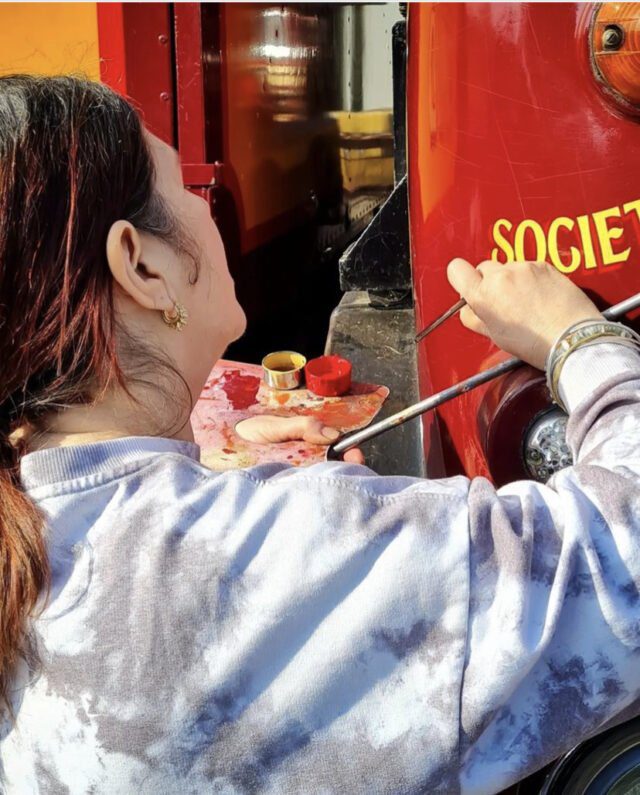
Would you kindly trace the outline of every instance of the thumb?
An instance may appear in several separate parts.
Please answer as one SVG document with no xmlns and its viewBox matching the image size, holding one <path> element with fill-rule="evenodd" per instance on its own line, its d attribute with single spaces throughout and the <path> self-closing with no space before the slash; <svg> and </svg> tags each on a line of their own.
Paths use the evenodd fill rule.
<svg viewBox="0 0 640 795">
<path fill-rule="evenodd" d="M 447 278 L 452 287 L 457 291 L 460 296 L 466 300 L 472 295 L 475 290 L 482 281 L 482 276 L 469 262 L 461 258 L 455 258 L 449 264 L 447 268 Z"/>
<path fill-rule="evenodd" d="M 307 416 L 290 417 L 288 431 L 292 434 L 291 439 L 301 439 L 309 443 L 326 445 L 336 441 L 340 437 L 340 432 L 336 429 L 324 425 L 319 419 Z"/>
<path fill-rule="evenodd" d="M 344 453 L 343 459 L 345 462 L 358 464 L 363 465 L 365 464 L 365 458 L 363 452 L 358 448 L 352 448 Z"/>
</svg>

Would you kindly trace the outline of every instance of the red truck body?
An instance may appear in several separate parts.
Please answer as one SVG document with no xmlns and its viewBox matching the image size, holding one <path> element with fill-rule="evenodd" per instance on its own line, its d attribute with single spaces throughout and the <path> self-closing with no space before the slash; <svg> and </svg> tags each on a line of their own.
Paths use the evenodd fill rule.
<svg viewBox="0 0 640 795">
<path fill-rule="evenodd" d="M 408 135 L 409 197 L 413 274 L 417 328 L 423 327 L 458 299 L 446 280 L 446 264 L 457 255 L 470 261 L 547 259 L 605 306 L 637 292 L 640 285 L 640 141 L 637 112 L 612 93 L 594 61 L 598 58 L 616 68 L 614 57 L 635 69 L 631 34 L 637 27 L 638 4 L 597 5 L 572 3 L 420 4 L 410 4 L 408 28 Z M 438 413 L 443 456 L 432 445 L 432 418 L 425 418 L 425 443 L 431 474 L 489 475 L 499 482 L 524 476 L 521 451 L 525 427 L 549 401 L 539 374 L 528 370 L 466 394 L 443 406 Z M 465 329 L 455 317 L 420 343 L 419 363 L 422 396 L 437 391 L 496 362 L 500 355 L 491 343 Z M 625 26 L 627 39 L 619 50 L 602 52 L 602 32 L 612 20 Z"/>
</svg>

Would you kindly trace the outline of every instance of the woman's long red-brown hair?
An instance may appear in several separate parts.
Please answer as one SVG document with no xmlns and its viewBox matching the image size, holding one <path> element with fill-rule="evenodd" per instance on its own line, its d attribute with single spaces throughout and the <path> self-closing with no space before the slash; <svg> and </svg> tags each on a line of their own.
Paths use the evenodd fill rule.
<svg viewBox="0 0 640 795">
<path fill-rule="evenodd" d="M 0 78 L 0 577 L 0 706 L 11 709 L 11 676 L 19 659 L 34 662 L 28 622 L 48 590 L 49 572 L 43 518 L 21 487 L 16 429 L 35 426 L 63 407 L 90 401 L 97 391 L 124 380 L 116 349 L 116 330 L 112 302 L 112 281 L 104 253 L 108 228 L 118 219 L 130 220 L 138 229 L 175 242 L 177 230 L 169 212 L 155 192 L 153 165 L 138 116 L 126 101 L 102 85 L 70 77 L 43 78 L 14 76 Z"/>
</svg>

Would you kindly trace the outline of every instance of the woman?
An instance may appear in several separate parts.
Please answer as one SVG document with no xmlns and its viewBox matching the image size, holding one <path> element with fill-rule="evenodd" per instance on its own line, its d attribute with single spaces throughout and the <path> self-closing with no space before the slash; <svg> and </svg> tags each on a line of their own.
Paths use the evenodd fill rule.
<svg viewBox="0 0 640 795">
<path fill-rule="evenodd" d="M 276 465 L 218 474 L 201 467 L 187 416 L 213 364 L 244 327 L 219 236 L 204 202 L 183 189 L 176 152 L 143 130 L 132 108 L 103 86 L 68 78 L 0 78 L 0 558 L 4 587 L 0 616 L 0 681 L 5 717 L 0 749 L 4 790 L 9 793 L 382 792 L 494 792 L 547 763 L 573 744 L 636 711 L 640 683 L 638 601 L 640 577 L 640 358 L 611 325 L 603 338 L 591 333 L 599 311 L 576 286 L 545 264 L 451 263 L 449 281 L 469 303 L 462 316 L 464 324 L 541 369 L 551 348 L 554 388 L 570 412 L 569 439 L 577 463 L 544 485 L 519 481 L 496 492 L 486 480 L 381 478 L 356 463 L 326 463 L 302 471 Z M 258 431 L 277 439 L 301 431 L 286 424 Z M 585 346 L 563 332 L 576 321 L 593 345 Z M 559 334 L 571 351 L 553 345 Z M 302 428 L 321 439 L 322 428 Z"/>
</svg>

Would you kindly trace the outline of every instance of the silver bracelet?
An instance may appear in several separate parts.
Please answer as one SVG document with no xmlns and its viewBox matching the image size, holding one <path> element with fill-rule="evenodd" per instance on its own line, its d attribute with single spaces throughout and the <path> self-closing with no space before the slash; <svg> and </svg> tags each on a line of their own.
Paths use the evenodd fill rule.
<svg viewBox="0 0 640 795">
<path fill-rule="evenodd" d="M 558 386 L 562 369 L 569 355 L 579 348 L 588 346 L 602 342 L 610 342 L 616 344 L 620 344 L 636 349 L 640 348 L 640 335 L 623 324 L 601 319 L 594 319 L 581 321 L 573 324 L 558 337 L 548 354 L 545 367 L 547 376 L 547 385 L 553 401 L 566 412 L 566 408 L 559 397 Z"/>
</svg>

